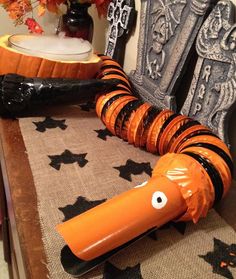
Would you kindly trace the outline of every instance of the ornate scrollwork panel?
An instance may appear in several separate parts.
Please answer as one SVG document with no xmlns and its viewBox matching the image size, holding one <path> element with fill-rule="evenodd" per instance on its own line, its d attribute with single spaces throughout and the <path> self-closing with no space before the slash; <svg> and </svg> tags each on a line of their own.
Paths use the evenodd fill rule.
<svg viewBox="0 0 236 279">
<path fill-rule="evenodd" d="M 137 66 L 136 70 L 132 72 L 130 76 L 137 91 L 141 96 L 159 107 L 175 109 L 175 100 L 174 95 L 186 61 L 197 34 L 203 21 L 203 18 L 211 2 L 210 0 L 160 0 L 152 1 L 142 0 L 142 10 L 139 40 Z"/>
<path fill-rule="evenodd" d="M 186 100 L 182 108 L 181 112 L 190 116 L 198 120 L 203 124 L 209 126 L 213 131 L 219 135 L 221 139 L 228 143 L 228 119 L 234 107 L 236 99 L 236 24 L 233 24 L 234 16 L 232 2 L 225 0 L 218 2 L 214 9 L 208 17 L 201 28 L 197 38 L 196 48 L 199 56 L 195 70 L 194 77 Z"/>
</svg>

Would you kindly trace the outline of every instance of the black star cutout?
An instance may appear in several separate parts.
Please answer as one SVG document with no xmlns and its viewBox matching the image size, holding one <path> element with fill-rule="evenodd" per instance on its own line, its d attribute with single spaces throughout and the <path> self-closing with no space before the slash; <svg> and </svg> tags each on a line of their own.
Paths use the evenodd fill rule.
<svg viewBox="0 0 236 279">
<path fill-rule="evenodd" d="M 157 230 L 153 231 L 152 232 L 148 234 L 148 237 L 152 239 L 153 240 L 157 241 L 158 239 L 157 234 Z"/>
<path fill-rule="evenodd" d="M 230 270 L 229 271 L 229 267 L 234 268 L 236 267 L 236 244 L 233 244 L 229 245 L 225 243 L 218 239 L 214 238 L 214 250 L 211 252 L 209 252 L 205 255 L 199 255 L 199 257 L 203 258 L 205 261 L 211 265 L 213 269 L 213 273 L 214 273 L 218 274 L 226 278 L 232 279 L 234 278 Z"/>
<path fill-rule="evenodd" d="M 80 196 L 79 196 L 76 201 L 73 205 L 67 205 L 64 207 L 60 207 L 59 209 L 64 215 L 64 220 L 62 221 L 66 221 L 80 214 L 85 212 L 90 209 L 106 201 L 106 199 L 100 200 L 90 201 L 85 198 L 86 197 Z"/>
<path fill-rule="evenodd" d="M 140 264 L 138 264 L 133 267 L 127 267 L 126 269 L 122 270 L 118 268 L 109 262 L 106 262 L 104 266 L 103 279 L 143 279 L 142 275 L 141 274 Z"/>
<path fill-rule="evenodd" d="M 88 101 L 89 102 L 80 105 L 81 110 L 89 112 L 91 109 L 95 109 L 95 103 Z"/>
<path fill-rule="evenodd" d="M 34 122 L 32 123 L 36 125 L 36 130 L 40 132 L 44 132 L 47 130 L 45 129 L 50 129 L 59 127 L 60 129 L 65 130 L 67 127 L 67 125 L 65 125 L 65 119 L 61 120 L 56 120 L 50 117 L 46 117 L 45 120 L 37 122 Z"/>
<path fill-rule="evenodd" d="M 186 222 L 175 222 L 171 221 L 159 228 L 160 230 L 165 229 L 169 229 L 170 227 L 174 227 L 180 234 L 184 235 L 186 230 L 187 224 Z"/>
<path fill-rule="evenodd" d="M 109 130 L 105 128 L 106 129 L 95 130 L 93 131 L 97 132 L 98 135 L 96 136 L 103 140 L 106 141 L 108 136 L 110 137 L 114 136 L 113 135 Z"/>
<path fill-rule="evenodd" d="M 132 181 L 131 174 L 136 175 L 140 174 L 144 172 L 150 176 L 151 176 L 152 173 L 152 169 L 149 162 L 145 163 L 138 163 L 130 159 L 128 159 L 125 165 L 117 167 L 113 167 L 116 169 L 120 172 L 119 176 L 131 182 Z"/>
<path fill-rule="evenodd" d="M 171 222 L 173 227 L 180 233 L 183 235 L 184 235 L 186 230 L 187 224 L 186 222 Z"/>
<path fill-rule="evenodd" d="M 51 159 L 51 163 L 49 165 L 58 170 L 60 169 L 62 163 L 67 164 L 71 164 L 77 162 L 81 168 L 85 166 L 88 162 L 85 158 L 87 154 L 88 153 L 78 154 L 74 154 L 70 151 L 69 150 L 65 150 L 61 155 L 49 155 L 47 156 Z"/>
<path fill-rule="evenodd" d="M 184 235 L 186 230 L 187 224 L 184 222 L 175 222 L 171 221 L 167 223 L 156 230 L 151 232 L 149 235 L 148 233 L 148 237 L 152 239 L 153 240 L 157 241 L 158 239 L 158 230 L 162 230 L 169 229 L 172 227 L 174 227 L 180 234 Z"/>
</svg>

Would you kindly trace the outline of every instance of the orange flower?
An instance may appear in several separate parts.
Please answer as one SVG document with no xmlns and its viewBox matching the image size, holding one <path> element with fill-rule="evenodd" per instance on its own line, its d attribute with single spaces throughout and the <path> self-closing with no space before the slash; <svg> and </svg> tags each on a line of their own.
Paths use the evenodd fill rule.
<svg viewBox="0 0 236 279">
<path fill-rule="evenodd" d="M 48 11 L 55 13 L 59 12 L 58 11 L 58 6 L 66 1 L 62 0 L 42 0 L 46 7 Z"/>
<path fill-rule="evenodd" d="M 79 4 L 80 2 L 81 4 L 86 3 L 95 4 L 98 12 L 99 17 L 104 16 L 104 18 L 107 14 L 108 7 L 111 1 L 112 0 L 79 0 Z"/>
<path fill-rule="evenodd" d="M 108 7 L 111 1 L 112 0 L 93 0 L 93 3 L 96 4 L 96 9 L 97 7 L 99 17 L 104 16 L 104 18 L 107 14 Z"/>
<path fill-rule="evenodd" d="M 103 4 L 103 3 L 108 1 L 105 0 L 93 0 L 92 2 L 97 5 L 98 5 L 98 6 Z M 110 0 L 109 2 L 111 2 Z"/>
<path fill-rule="evenodd" d="M 0 0 L 0 4 L 4 7 L 6 7 L 10 4 L 11 0 Z"/>
<path fill-rule="evenodd" d="M 79 0 L 78 2 L 82 4 L 86 3 L 91 4 L 94 2 L 91 0 Z"/>
<path fill-rule="evenodd" d="M 46 6 L 44 4 L 40 4 L 38 7 L 38 16 L 43 16 L 44 15 L 46 10 Z"/>
<path fill-rule="evenodd" d="M 25 14 L 26 13 L 32 10 L 31 5 L 29 1 L 30 0 L 16 0 L 18 1 L 11 2 L 6 8 L 9 14 L 9 17 L 15 20 L 17 20 L 23 17 Z"/>
<path fill-rule="evenodd" d="M 25 22 L 25 23 L 28 27 L 28 28 L 32 34 L 33 33 L 42 34 L 43 32 L 43 30 L 39 24 L 32 18 L 27 18 Z"/>
<path fill-rule="evenodd" d="M 95 4 L 97 8 L 99 17 L 106 16 L 109 3 L 112 1 L 110 0 L 36 0 L 37 4 L 37 8 L 32 6 L 31 5 L 31 0 L 0 0 L 0 4 L 8 13 L 10 18 L 14 20 L 16 25 L 23 24 L 24 22 L 24 19 L 28 12 L 33 11 L 34 8 L 38 11 L 39 16 L 45 15 L 44 14 L 47 9 L 49 12 L 58 13 L 59 11 L 59 6 L 63 3 L 67 4 L 71 1 L 76 1 L 79 3 L 84 3 Z M 25 23 L 32 32 L 42 33 L 42 29 L 35 20 L 28 18 Z"/>
<path fill-rule="evenodd" d="M 39 3 L 42 5 L 46 5 L 47 4 L 47 0 L 39 0 Z"/>
</svg>

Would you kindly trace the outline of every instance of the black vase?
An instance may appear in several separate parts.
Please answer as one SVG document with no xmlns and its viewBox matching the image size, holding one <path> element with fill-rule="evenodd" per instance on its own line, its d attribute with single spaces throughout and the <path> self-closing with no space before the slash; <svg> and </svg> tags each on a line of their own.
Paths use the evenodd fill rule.
<svg viewBox="0 0 236 279">
<path fill-rule="evenodd" d="M 66 36 L 73 37 L 81 38 L 90 42 L 92 42 L 93 34 L 93 21 L 92 17 L 91 17 L 88 12 L 88 8 L 92 5 L 90 4 L 80 4 L 76 2 L 71 2 L 70 6 L 68 9 L 66 14 L 62 16 L 62 19 L 60 31 L 65 33 Z"/>
</svg>

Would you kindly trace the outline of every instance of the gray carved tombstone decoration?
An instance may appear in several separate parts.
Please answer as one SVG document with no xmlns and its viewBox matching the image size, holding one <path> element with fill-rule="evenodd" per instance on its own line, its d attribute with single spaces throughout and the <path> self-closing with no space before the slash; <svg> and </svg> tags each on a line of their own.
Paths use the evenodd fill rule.
<svg viewBox="0 0 236 279">
<path fill-rule="evenodd" d="M 157 0 L 153 1 L 147 0 L 142 0 L 141 5 L 142 12 L 141 17 L 138 51 L 137 64 L 136 70 L 131 72 L 130 77 L 139 95 L 146 100 L 161 108 L 166 108 L 175 109 L 176 107 L 174 95 L 181 77 L 185 63 L 188 57 L 202 23 L 212 0 Z"/>
<path fill-rule="evenodd" d="M 197 40 L 196 47 L 199 57 L 196 66 L 191 86 L 186 100 L 182 108 L 181 112 L 198 120 L 203 124 L 211 128 L 223 140 L 228 144 L 228 118 L 233 109 L 236 99 L 236 70 L 235 66 L 236 60 L 236 24 L 233 25 L 234 16 L 232 3 L 229 0 L 219 1 L 204 23 L 198 35 Z"/>
</svg>

